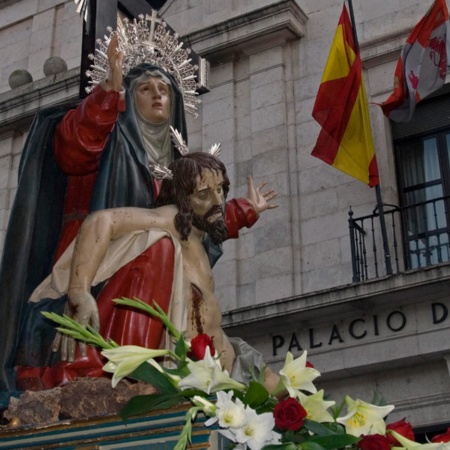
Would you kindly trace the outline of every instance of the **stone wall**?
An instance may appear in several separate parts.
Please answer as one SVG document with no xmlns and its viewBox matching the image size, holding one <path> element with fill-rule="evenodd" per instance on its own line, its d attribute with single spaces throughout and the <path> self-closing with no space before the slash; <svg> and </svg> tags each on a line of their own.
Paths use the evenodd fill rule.
<svg viewBox="0 0 450 450">
<path fill-rule="evenodd" d="M 61 56 L 66 62 L 69 69 L 80 66 L 82 21 L 76 12 L 74 1 L 54 0 L 41 1 L 37 0 L 20 0 L 2 8 L 0 18 L 0 53 L 2 60 L 2 66 L 0 70 L 0 93 L 6 92 L 10 90 L 8 82 L 10 74 L 16 69 L 25 69 L 30 73 L 35 81 L 44 78 L 43 67 L 44 63 L 50 56 Z"/>
<path fill-rule="evenodd" d="M 27 131 L 33 115 L 38 108 L 61 101 L 71 95 L 65 87 L 49 95 L 45 94 L 43 89 L 48 91 L 54 83 L 54 77 L 45 77 L 43 67 L 46 60 L 53 56 L 62 57 L 66 62 L 69 70 L 79 68 L 80 57 L 82 22 L 76 12 L 72 1 L 52 0 L 42 1 L 34 0 L 12 2 L 0 1 L 0 57 L 2 64 L 0 71 L 0 248 L 2 248 L 10 211 L 13 202 L 18 180 L 18 168 L 23 145 L 27 136 Z M 35 82 L 12 90 L 9 84 L 9 78 L 12 72 L 19 69 L 27 70 Z"/>
</svg>

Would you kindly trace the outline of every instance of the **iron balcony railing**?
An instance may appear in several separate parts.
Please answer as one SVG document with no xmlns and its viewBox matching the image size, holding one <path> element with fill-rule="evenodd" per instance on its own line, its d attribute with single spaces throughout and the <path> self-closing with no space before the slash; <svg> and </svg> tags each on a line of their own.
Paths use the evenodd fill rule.
<svg viewBox="0 0 450 450">
<path fill-rule="evenodd" d="M 412 205 L 403 207 L 385 204 L 383 210 L 383 221 L 380 220 L 380 214 L 377 207 L 371 215 L 353 218 L 353 210 L 349 210 L 349 226 L 353 275 L 353 282 L 359 282 L 393 273 L 398 273 L 406 270 L 426 267 L 445 262 L 450 261 L 450 231 L 449 208 L 450 196 L 432 199 Z M 381 225 L 384 221 L 385 233 Z"/>
</svg>

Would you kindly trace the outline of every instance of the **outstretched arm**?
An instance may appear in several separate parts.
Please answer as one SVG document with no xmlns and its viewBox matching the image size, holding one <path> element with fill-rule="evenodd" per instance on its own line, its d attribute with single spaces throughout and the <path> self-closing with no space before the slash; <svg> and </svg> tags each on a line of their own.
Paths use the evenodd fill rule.
<svg viewBox="0 0 450 450">
<path fill-rule="evenodd" d="M 269 202 L 277 196 L 277 192 L 273 189 L 269 189 L 262 193 L 262 189 L 266 186 L 266 182 L 261 183 L 257 188 L 254 187 L 252 178 L 250 175 L 247 179 L 247 198 L 233 199 L 226 203 L 226 213 L 225 218 L 228 231 L 227 239 L 239 238 L 239 230 L 244 227 L 250 228 L 258 220 L 260 213 L 268 209 L 278 208 L 278 205 Z"/>
</svg>

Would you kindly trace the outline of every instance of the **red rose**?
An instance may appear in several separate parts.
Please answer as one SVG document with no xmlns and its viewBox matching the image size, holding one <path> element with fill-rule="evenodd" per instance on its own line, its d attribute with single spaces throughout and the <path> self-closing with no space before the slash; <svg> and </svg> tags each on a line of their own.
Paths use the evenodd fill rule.
<svg viewBox="0 0 450 450">
<path fill-rule="evenodd" d="M 305 366 L 310 368 L 314 368 L 313 364 L 308 361 L 306 361 L 306 365 Z"/>
<path fill-rule="evenodd" d="M 434 436 L 431 440 L 434 443 L 445 443 L 450 442 L 450 429 L 449 427 L 445 433 Z"/>
<path fill-rule="evenodd" d="M 213 338 L 206 334 L 200 334 L 191 340 L 191 349 L 188 355 L 191 359 L 194 359 L 198 361 L 203 359 L 205 355 L 206 349 L 209 345 L 211 355 L 214 356 L 215 350 L 213 342 Z"/>
<path fill-rule="evenodd" d="M 307 415 L 307 412 L 297 400 L 293 398 L 289 398 L 281 401 L 275 406 L 273 413 L 276 428 L 281 431 L 287 430 L 291 430 L 295 431 L 299 430 L 302 426 Z"/>
<path fill-rule="evenodd" d="M 405 417 L 403 419 L 391 424 L 388 424 L 386 427 L 387 430 L 392 430 L 396 432 L 406 438 L 412 441 L 416 441 L 412 427 L 410 423 L 405 421 Z M 386 433 L 386 436 L 392 445 L 397 446 L 401 446 L 401 444 L 396 440 L 394 436 L 389 433 Z"/>
<path fill-rule="evenodd" d="M 357 444 L 357 448 L 363 450 L 390 450 L 391 446 L 388 438 L 379 434 L 372 435 L 363 436 L 361 440 Z"/>
</svg>

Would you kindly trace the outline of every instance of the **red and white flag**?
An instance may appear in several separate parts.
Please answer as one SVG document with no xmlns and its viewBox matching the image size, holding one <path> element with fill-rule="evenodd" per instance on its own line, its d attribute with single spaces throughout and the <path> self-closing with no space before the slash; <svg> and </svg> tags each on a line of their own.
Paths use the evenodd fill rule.
<svg viewBox="0 0 450 450">
<path fill-rule="evenodd" d="M 443 86 L 445 82 L 450 44 L 449 18 L 446 0 L 435 0 L 434 4 L 415 27 L 407 39 L 396 67 L 394 78 L 394 91 L 388 99 L 380 105 L 385 115 L 396 122 L 406 122 L 412 119 L 416 104 Z"/>
</svg>

